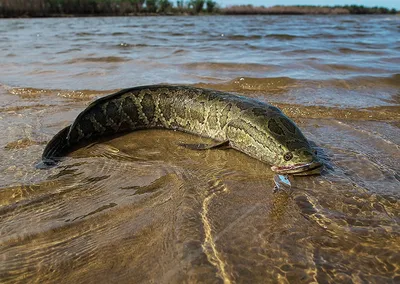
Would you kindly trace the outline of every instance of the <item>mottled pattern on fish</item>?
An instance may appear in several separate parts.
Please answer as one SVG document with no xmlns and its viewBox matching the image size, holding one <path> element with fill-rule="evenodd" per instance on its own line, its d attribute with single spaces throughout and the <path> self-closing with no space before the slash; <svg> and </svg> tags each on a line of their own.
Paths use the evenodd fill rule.
<svg viewBox="0 0 400 284">
<path fill-rule="evenodd" d="M 102 136 L 142 129 L 161 128 L 177 130 L 212 138 L 218 141 L 228 141 L 232 147 L 266 163 L 278 166 L 287 165 L 288 161 L 296 157 L 303 162 L 309 162 L 315 159 L 307 140 L 296 125 L 276 107 L 253 99 L 219 91 L 183 86 L 154 85 L 138 87 L 124 90 L 119 92 L 96 100 L 83 111 L 76 119 L 72 125 L 64 129 L 49 142 L 43 154 L 44 160 L 62 156 L 73 146 L 82 141 Z"/>
</svg>

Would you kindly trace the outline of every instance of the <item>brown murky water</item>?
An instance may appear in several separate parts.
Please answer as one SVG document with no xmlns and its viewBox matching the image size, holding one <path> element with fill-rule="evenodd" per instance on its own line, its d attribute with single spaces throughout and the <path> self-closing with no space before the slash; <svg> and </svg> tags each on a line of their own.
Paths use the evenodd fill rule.
<svg viewBox="0 0 400 284">
<path fill-rule="evenodd" d="M 292 17 L 266 16 L 262 17 L 177 17 L 46 19 L 0 20 L 0 283 L 7 283 L 75 283 L 187 283 L 394 283 L 400 281 L 400 16 L 334 16 Z M 47 141 L 59 130 L 70 123 L 91 100 L 121 88 L 156 83 L 187 84 L 235 92 L 269 102 L 279 107 L 299 125 L 309 139 L 315 142 L 329 167 L 322 176 L 291 178 L 292 190 L 273 193 L 273 173 L 268 166 L 235 150 L 193 151 L 178 146 L 179 142 L 191 143 L 205 139 L 173 131 L 142 131 L 113 138 L 75 152 L 55 168 L 40 171 L 34 167 Z"/>
</svg>

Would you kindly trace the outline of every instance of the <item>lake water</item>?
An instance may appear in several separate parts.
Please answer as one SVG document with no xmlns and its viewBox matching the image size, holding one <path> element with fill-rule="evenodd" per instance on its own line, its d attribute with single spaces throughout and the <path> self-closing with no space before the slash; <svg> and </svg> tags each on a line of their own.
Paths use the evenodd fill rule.
<svg viewBox="0 0 400 284">
<path fill-rule="evenodd" d="M 242 16 L 65 18 L 39 19 L 0 19 L 0 283 L 112 283 L 377 283 L 400 283 L 400 16 Z M 327 169 L 321 176 L 291 177 L 292 190 L 273 193 L 273 174 L 269 166 L 233 150 L 195 151 L 179 147 L 178 142 L 192 143 L 206 139 L 173 131 L 141 131 L 114 138 L 74 152 L 56 167 L 44 171 L 35 168 L 47 141 L 69 123 L 94 99 L 126 87 L 158 83 L 183 84 L 234 92 L 268 102 L 281 108 L 318 147 L 327 164 Z"/>
</svg>

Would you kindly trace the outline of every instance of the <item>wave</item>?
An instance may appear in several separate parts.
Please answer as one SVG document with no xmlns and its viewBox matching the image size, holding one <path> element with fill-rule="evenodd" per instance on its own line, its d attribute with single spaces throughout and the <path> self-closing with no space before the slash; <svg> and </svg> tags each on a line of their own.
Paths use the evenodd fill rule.
<svg viewBox="0 0 400 284">
<path fill-rule="evenodd" d="M 281 40 L 293 40 L 299 38 L 303 38 L 303 36 L 300 36 L 288 34 L 269 34 L 264 36 L 267 38 L 271 38 Z"/>
<path fill-rule="evenodd" d="M 257 40 L 262 38 L 262 36 L 260 35 L 244 35 L 237 34 L 233 35 L 228 35 L 224 36 L 224 38 L 232 40 Z"/>
<path fill-rule="evenodd" d="M 87 32 L 79 32 L 74 34 L 79 37 L 94 36 L 109 36 L 107 35 L 116 36 L 131 35 L 131 33 L 127 32 L 121 32 L 105 33 Z"/>
<path fill-rule="evenodd" d="M 52 97 L 56 97 L 73 100 L 89 100 L 99 96 L 108 94 L 117 91 L 115 90 L 108 90 L 104 91 L 92 90 L 71 90 L 51 89 L 31 88 L 27 87 L 23 88 L 19 87 L 11 87 L 2 85 L 3 87 L 8 94 L 18 96 L 24 100 L 31 99 L 35 101 L 41 97 L 45 97 L 49 98 Z M 30 108 L 34 107 L 37 108 L 49 106 L 44 104 L 35 104 L 26 106 L 24 105 L 15 106 L 11 106 L 1 109 L 0 110 L 8 111 L 12 109 L 17 109 L 15 110 Z"/>
<path fill-rule="evenodd" d="M 285 91 L 288 87 L 293 86 L 297 80 L 287 77 L 261 78 L 239 77 L 230 81 L 222 83 L 204 83 L 194 84 L 198 87 L 210 88 L 225 91 L 244 93 L 250 96 L 255 96 L 259 95 L 259 92 L 265 92 L 276 95 L 281 93 Z"/>
<path fill-rule="evenodd" d="M 282 54 L 286 56 L 290 56 L 309 55 L 314 55 L 312 56 L 319 55 L 333 55 L 336 53 L 332 50 L 324 49 L 312 48 L 308 48 L 310 49 L 297 49 L 286 51 L 282 51 Z"/>
<path fill-rule="evenodd" d="M 55 54 L 62 54 L 72 52 L 77 52 L 82 50 L 79 48 L 68 48 L 68 49 L 61 51 L 60 51 Z"/>
<path fill-rule="evenodd" d="M 141 44 L 142 43 L 136 44 L 134 44 L 126 42 L 120 42 L 120 43 L 116 45 L 117 48 L 121 48 L 125 49 L 130 48 L 144 48 L 149 47 L 149 48 L 157 46 L 158 45 Z M 113 46 L 114 47 L 115 47 L 115 45 Z"/>
<path fill-rule="evenodd" d="M 372 89 L 400 87 L 400 73 L 389 76 L 354 76 L 347 79 L 328 79 L 324 80 L 302 79 L 296 79 L 288 77 L 272 77 L 262 78 L 242 77 L 238 77 L 232 80 L 222 83 L 209 83 L 206 85 L 213 86 L 218 89 L 221 86 L 231 86 L 233 90 L 241 89 L 246 90 L 261 90 L 265 88 L 267 89 L 277 87 L 298 87 L 300 88 L 316 86 L 327 88 L 350 89 L 355 89 L 368 87 Z M 342 70 L 352 70 L 359 71 L 359 69 L 345 65 L 327 64 L 328 68 Z"/>
<path fill-rule="evenodd" d="M 282 103 L 273 103 L 278 107 L 286 114 L 292 118 L 316 118 L 314 119 L 323 118 L 333 118 L 343 120 L 359 120 L 364 121 L 368 120 L 383 121 L 400 120 L 400 106 L 385 106 L 379 107 L 357 108 L 339 108 L 320 106 L 308 106 L 292 104 Z"/>
<path fill-rule="evenodd" d="M 120 36 L 127 35 L 131 35 L 131 33 L 127 32 L 114 32 L 110 35 L 115 36 Z"/>
<path fill-rule="evenodd" d="M 385 54 L 384 52 L 367 50 L 363 49 L 345 48 L 340 48 L 337 50 L 341 53 L 346 54 L 357 54 L 374 55 L 380 55 Z"/>
<path fill-rule="evenodd" d="M 174 51 L 173 54 L 183 54 L 188 53 L 188 50 L 182 49 L 178 49 Z"/>
<path fill-rule="evenodd" d="M 354 72 L 358 73 L 365 74 L 369 72 L 374 72 L 375 74 L 384 73 L 385 71 L 384 69 L 376 68 L 370 67 L 372 66 L 366 67 L 360 67 L 353 64 L 354 65 L 340 64 L 328 64 L 310 63 L 309 65 L 315 69 L 327 72 L 338 71 Z"/>
<path fill-rule="evenodd" d="M 92 36 L 97 34 L 95 33 L 83 32 L 79 32 L 74 35 L 79 36 L 83 36 L 81 37 L 86 36 Z"/>
<path fill-rule="evenodd" d="M 199 69 L 204 70 L 217 70 L 240 71 L 245 71 L 249 70 L 254 71 L 273 71 L 278 70 L 279 66 L 271 64 L 265 65 L 267 64 L 247 63 L 240 63 L 220 62 L 195 62 L 189 63 L 179 65 L 186 69 L 197 70 Z"/>
<path fill-rule="evenodd" d="M 400 87 L 400 73 L 397 73 L 390 76 L 381 77 L 377 76 L 361 76 L 348 79 L 346 81 L 352 84 L 354 84 L 360 86 L 373 88 L 386 87 Z"/>
<path fill-rule="evenodd" d="M 98 62 L 113 63 L 126 62 L 131 60 L 129 59 L 124 57 L 114 56 L 109 56 L 105 57 L 89 57 L 85 58 L 81 57 L 82 58 L 76 58 L 69 60 L 64 63 L 69 64 L 74 64 L 78 63 L 91 62 L 95 63 Z"/>
<path fill-rule="evenodd" d="M 276 94 L 293 89 L 298 89 L 300 93 L 302 89 L 307 89 L 311 88 L 320 90 L 330 90 L 335 89 L 341 92 L 355 91 L 367 88 L 370 89 L 369 93 L 379 92 L 379 90 L 392 90 L 400 87 L 400 72 L 389 76 L 354 76 L 347 79 L 331 79 L 323 80 L 301 79 L 296 79 L 289 77 L 269 77 L 259 78 L 242 76 L 226 81 L 203 82 L 191 84 L 194 86 L 233 92 L 242 92 L 247 95 L 254 96 L 266 93 L 269 96 Z M 97 97 L 115 92 L 118 89 L 102 90 L 87 89 L 75 90 L 49 89 L 22 87 L 12 87 L 3 85 L 3 87 L 8 94 L 17 95 L 24 99 L 37 99 L 44 96 L 49 97 L 53 96 L 75 100 L 89 100 Z M 276 71 L 280 67 L 275 65 L 249 64 L 203 62 L 195 62 L 181 65 L 184 68 L 190 70 L 236 71 L 256 70 L 262 72 Z M 328 64 L 326 68 L 341 70 L 360 71 L 359 69 L 346 65 Z M 179 53 L 186 51 L 180 50 L 175 51 Z M 323 64 L 317 68 L 325 68 Z M 139 61 L 138 64 L 143 64 Z M 126 87 L 133 87 L 136 85 Z"/>
</svg>

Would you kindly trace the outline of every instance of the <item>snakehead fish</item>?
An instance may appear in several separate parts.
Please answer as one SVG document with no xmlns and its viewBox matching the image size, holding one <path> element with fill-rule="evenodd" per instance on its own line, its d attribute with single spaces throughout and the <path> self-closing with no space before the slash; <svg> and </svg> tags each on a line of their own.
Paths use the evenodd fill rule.
<svg viewBox="0 0 400 284">
<path fill-rule="evenodd" d="M 199 145 L 194 148 L 201 149 L 209 149 L 229 146 L 263 162 L 272 165 L 271 169 L 280 174 L 293 174 L 302 175 L 319 173 L 322 165 L 305 137 L 295 123 L 283 114 L 278 108 L 255 99 L 218 91 L 185 86 L 154 85 L 129 88 L 101 98 L 89 105 L 85 110 L 81 112 L 72 124 L 59 132 L 47 145 L 41 158 L 45 164 L 52 164 L 82 142 L 112 134 L 143 129 L 161 128 L 181 131 L 211 138 L 219 142 L 214 145 Z"/>
</svg>

